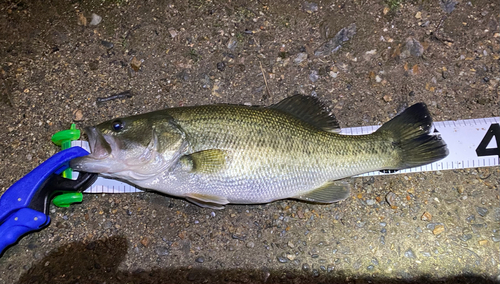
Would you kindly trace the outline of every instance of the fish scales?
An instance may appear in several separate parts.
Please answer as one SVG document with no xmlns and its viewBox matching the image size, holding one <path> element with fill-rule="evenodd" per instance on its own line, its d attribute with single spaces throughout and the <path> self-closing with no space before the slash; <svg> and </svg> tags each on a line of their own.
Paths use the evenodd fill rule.
<svg viewBox="0 0 500 284">
<path fill-rule="evenodd" d="M 100 144 L 109 144 L 112 150 L 106 158 L 96 159 L 91 156 L 76 161 L 74 165 L 81 170 L 91 171 L 101 163 L 100 173 L 105 176 L 124 179 L 141 187 L 187 198 L 198 205 L 216 208 L 228 203 L 264 203 L 279 199 L 292 198 L 327 203 L 344 199 L 349 193 L 348 185 L 333 181 L 374 170 L 397 169 L 428 163 L 447 155 L 446 144 L 430 134 L 431 121 L 424 104 L 418 104 L 389 122 L 374 134 L 352 136 L 335 133 L 336 121 L 314 97 L 294 96 L 276 105 L 269 107 L 253 107 L 233 105 L 214 105 L 174 108 L 107 122 L 89 130 L 97 137 L 94 148 L 100 148 Z M 122 159 L 131 167 L 113 171 L 111 166 L 102 171 L 102 165 L 121 156 L 131 157 L 133 152 L 141 153 L 141 159 Z M 144 178 L 134 172 L 144 172 L 144 167 L 133 170 L 134 162 L 151 156 L 155 157 Z M 133 145 L 126 149 L 120 149 L 119 145 Z M 161 168 L 161 172 L 154 172 L 154 167 Z M 118 131 L 113 130 L 117 125 L 122 128 Z"/>
</svg>

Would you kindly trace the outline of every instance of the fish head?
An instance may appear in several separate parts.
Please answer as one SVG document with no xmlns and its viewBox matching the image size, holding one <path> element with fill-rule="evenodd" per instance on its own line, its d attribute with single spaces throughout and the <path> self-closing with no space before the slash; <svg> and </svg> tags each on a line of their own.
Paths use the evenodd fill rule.
<svg viewBox="0 0 500 284">
<path fill-rule="evenodd" d="M 186 147 L 185 135 L 181 128 L 176 124 L 171 116 L 160 111 L 146 114 L 111 120 L 95 126 L 85 128 L 91 152 L 89 155 L 72 160 L 71 167 L 78 171 L 98 173 L 106 177 L 117 178 L 133 182 L 133 181 L 149 179 L 169 169 L 179 159 Z"/>
</svg>

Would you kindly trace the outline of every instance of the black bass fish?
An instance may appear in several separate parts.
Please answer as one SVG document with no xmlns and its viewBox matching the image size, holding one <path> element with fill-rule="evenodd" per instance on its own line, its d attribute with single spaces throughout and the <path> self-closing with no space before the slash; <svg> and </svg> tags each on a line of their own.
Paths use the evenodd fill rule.
<svg viewBox="0 0 500 284">
<path fill-rule="evenodd" d="M 320 203 L 333 203 L 347 198 L 350 193 L 349 184 L 340 180 L 344 178 L 376 170 L 397 170 L 424 165 L 445 158 L 448 152 L 445 142 L 432 131 L 432 119 L 424 103 L 415 104 L 380 127 L 376 132 L 366 135 L 341 135 L 337 120 L 316 97 L 296 95 L 268 107 L 253 107 L 237 105 L 213 105 L 172 108 L 108 121 L 86 129 L 91 149 L 90 155 L 73 160 L 71 165 L 75 170 L 98 173 L 105 177 L 123 180 L 142 188 L 149 189 L 184 198 L 200 206 L 220 209 L 227 203 L 248 204 L 265 203 L 288 198 Z"/>
</svg>

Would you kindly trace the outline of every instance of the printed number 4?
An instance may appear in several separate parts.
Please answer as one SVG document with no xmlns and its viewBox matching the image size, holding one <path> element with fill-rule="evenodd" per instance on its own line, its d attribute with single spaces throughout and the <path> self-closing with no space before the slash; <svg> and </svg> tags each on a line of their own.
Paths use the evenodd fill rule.
<svg viewBox="0 0 500 284">
<path fill-rule="evenodd" d="M 496 123 L 495 124 L 491 124 L 488 130 L 476 150 L 476 152 L 477 156 L 483 156 L 498 155 L 500 159 L 500 125 Z M 496 148 L 486 148 L 490 142 L 493 138 L 494 136 L 497 144 Z"/>
</svg>

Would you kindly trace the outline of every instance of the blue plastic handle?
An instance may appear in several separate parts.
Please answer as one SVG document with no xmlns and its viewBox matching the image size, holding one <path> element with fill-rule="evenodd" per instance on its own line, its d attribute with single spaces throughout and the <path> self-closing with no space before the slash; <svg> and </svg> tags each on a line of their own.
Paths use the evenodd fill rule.
<svg viewBox="0 0 500 284">
<path fill-rule="evenodd" d="M 59 174 L 64 170 L 69 167 L 69 161 L 75 158 L 90 154 L 86 150 L 80 147 L 73 147 L 59 152 L 52 156 L 15 183 L 0 197 L 0 226 L 9 215 L 22 208 L 28 207 L 34 195 L 46 179 L 47 179 L 54 173 Z"/>
<path fill-rule="evenodd" d="M 6 221 L 0 226 L 0 254 L 2 254 L 5 249 L 16 242 L 24 235 L 29 232 L 38 230 L 48 225 L 50 221 L 50 217 L 41 212 L 34 210 L 30 208 L 22 208 L 14 213 L 7 217 Z"/>
<path fill-rule="evenodd" d="M 46 180 L 54 174 L 59 174 L 64 170 L 69 167 L 69 161 L 75 158 L 88 155 L 87 151 L 80 147 L 73 147 L 57 153 L 12 185 L 0 198 L 0 254 L 2 254 L 5 248 L 13 244 L 26 233 L 38 230 L 48 225 L 50 221 L 50 217 L 41 212 L 28 207 L 34 196 Z"/>
</svg>

